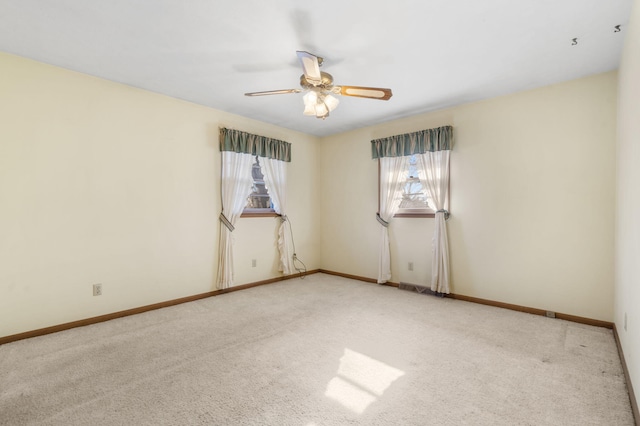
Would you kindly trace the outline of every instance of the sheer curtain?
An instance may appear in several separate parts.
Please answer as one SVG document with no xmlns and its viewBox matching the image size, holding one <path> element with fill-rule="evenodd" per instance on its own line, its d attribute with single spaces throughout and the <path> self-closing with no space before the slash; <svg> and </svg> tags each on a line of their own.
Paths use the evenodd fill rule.
<svg viewBox="0 0 640 426">
<path fill-rule="evenodd" d="M 450 213 L 445 210 L 445 201 L 449 186 L 449 155 L 453 140 L 453 126 L 443 126 L 436 128 L 371 140 L 372 158 L 380 160 L 380 211 L 377 219 L 383 226 L 379 262 L 378 282 L 383 283 L 391 279 L 390 264 L 388 224 L 399 207 L 404 174 L 410 156 L 417 153 L 426 176 L 423 185 L 436 205 L 435 226 L 433 240 L 432 275 L 431 289 L 443 293 L 449 293 L 449 256 L 448 241 L 445 221 Z"/>
<path fill-rule="evenodd" d="M 447 231 L 445 219 L 448 219 L 449 213 L 445 208 L 446 195 L 449 187 L 449 176 L 450 150 L 439 150 L 418 155 L 420 159 L 425 175 L 425 179 L 423 184 L 434 203 L 436 208 L 434 233 L 433 238 L 431 290 L 440 293 L 450 293 L 449 282 L 449 252 Z"/>
<path fill-rule="evenodd" d="M 233 285 L 234 268 L 233 263 L 233 246 L 232 233 L 236 220 L 242 213 L 247 203 L 247 198 L 251 192 L 253 182 L 251 171 L 254 156 L 250 154 L 227 151 L 222 152 L 221 182 L 222 210 L 220 217 L 221 224 L 220 229 L 218 267 L 217 286 L 220 290 Z"/>
<path fill-rule="evenodd" d="M 286 176 L 287 162 L 269 158 L 262 158 L 262 170 L 264 177 L 265 183 L 272 201 L 274 210 L 281 215 L 281 220 L 278 232 L 278 239 L 277 244 L 280 256 L 279 263 L 279 270 L 288 276 L 293 270 L 292 259 L 289 241 L 286 236 L 286 227 L 288 223 L 286 212 L 287 199 L 286 196 Z"/>
<path fill-rule="evenodd" d="M 379 158 L 380 170 L 380 183 L 379 196 L 380 210 L 377 216 L 378 221 L 382 225 L 379 254 L 378 283 L 384 283 L 391 279 L 391 262 L 390 257 L 388 225 L 399 208 L 402 191 L 402 187 L 404 183 L 409 157 L 403 156 L 398 157 L 387 157 Z"/>
<path fill-rule="evenodd" d="M 220 128 L 219 133 L 220 150 L 222 154 L 221 183 L 222 205 L 222 212 L 219 218 L 222 225 L 220 230 L 217 287 L 221 289 L 233 286 L 233 246 L 232 233 L 236 220 L 242 213 L 247 203 L 247 198 L 251 192 L 253 181 L 251 170 L 254 158 L 259 156 L 263 165 L 267 163 L 283 163 L 263 167 L 263 173 L 272 199 L 285 219 L 284 212 L 286 208 L 286 170 L 284 163 L 291 162 L 291 144 L 287 142 L 232 129 Z M 285 230 L 282 223 L 279 230 L 278 245 L 284 274 L 290 273 L 292 260 L 289 255 L 288 242 L 285 237 Z M 271 178 L 266 178 L 267 173 Z"/>
</svg>

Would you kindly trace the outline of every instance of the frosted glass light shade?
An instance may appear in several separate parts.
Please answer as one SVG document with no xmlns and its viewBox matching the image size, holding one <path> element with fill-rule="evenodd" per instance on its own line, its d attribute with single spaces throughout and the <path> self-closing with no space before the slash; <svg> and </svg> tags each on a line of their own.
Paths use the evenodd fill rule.
<svg viewBox="0 0 640 426">
<path fill-rule="evenodd" d="M 324 99 L 324 103 L 325 103 L 329 111 L 333 111 L 338 105 L 339 104 L 339 100 L 335 97 L 331 95 L 326 95 Z"/>
<path fill-rule="evenodd" d="M 322 117 L 328 114 L 329 112 L 329 110 L 326 104 L 321 102 L 319 102 L 318 104 L 317 102 L 315 109 L 316 113 L 316 117 Z"/>
<path fill-rule="evenodd" d="M 303 114 L 306 115 L 312 116 L 316 115 L 316 113 L 315 104 L 310 103 L 306 103 L 305 106 L 305 108 Z"/>
<path fill-rule="evenodd" d="M 314 105 L 316 104 L 318 100 L 318 96 L 316 92 L 312 90 L 308 92 L 303 96 L 303 101 L 305 105 Z"/>
</svg>

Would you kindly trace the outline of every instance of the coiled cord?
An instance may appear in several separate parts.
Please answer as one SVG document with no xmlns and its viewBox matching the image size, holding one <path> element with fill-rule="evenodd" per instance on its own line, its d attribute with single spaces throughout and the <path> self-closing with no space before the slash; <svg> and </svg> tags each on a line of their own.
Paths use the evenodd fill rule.
<svg viewBox="0 0 640 426">
<path fill-rule="evenodd" d="M 293 247 L 293 257 L 292 255 L 294 269 L 300 274 L 300 278 L 302 279 L 306 278 L 307 268 L 303 261 L 300 260 L 297 255 L 296 250 L 294 237 L 291 222 L 288 216 L 285 220 L 289 222 L 289 227 L 291 239 Z M 302 265 L 299 268 L 298 264 Z"/>
</svg>

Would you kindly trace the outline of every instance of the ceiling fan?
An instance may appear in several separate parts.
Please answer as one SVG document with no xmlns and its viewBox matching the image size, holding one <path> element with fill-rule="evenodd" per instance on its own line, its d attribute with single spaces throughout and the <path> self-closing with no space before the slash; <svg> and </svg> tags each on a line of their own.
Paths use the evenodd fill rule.
<svg viewBox="0 0 640 426">
<path fill-rule="evenodd" d="M 303 114 L 324 119 L 337 107 L 339 100 L 332 95 L 340 95 L 382 100 L 389 100 L 392 95 L 392 89 L 356 86 L 338 86 L 333 84 L 333 78 L 331 74 L 319 70 L 323 62 L 323 58 L 304 51 L 297 51 L 296 53 L 303 69 L 304 74 L 300 78 L 301 89 L 288 89 L 245 93 L 246 96 L 258 96 L 306 92 L 303 98 L 305 108 Z"/>
</svg>

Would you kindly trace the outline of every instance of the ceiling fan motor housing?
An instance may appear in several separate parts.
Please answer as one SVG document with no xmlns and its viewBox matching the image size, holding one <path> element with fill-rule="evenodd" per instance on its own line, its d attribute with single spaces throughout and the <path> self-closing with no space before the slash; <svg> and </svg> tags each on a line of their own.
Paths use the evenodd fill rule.
<svg viewBox="0 0 640 426">
<path fill-rule="evenodd" d="M 300 80 L 300 85 L 305 89 L 311 89 L 316 88 L 324 90 L 330 90 L 333 86 L 333 78 L 331 74 L 325 72 L 321 72 L 321 81 L 315 85 L 312 81 L 311 83 L 304 74 L 301 75 Z"/>
</svg>

